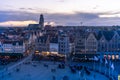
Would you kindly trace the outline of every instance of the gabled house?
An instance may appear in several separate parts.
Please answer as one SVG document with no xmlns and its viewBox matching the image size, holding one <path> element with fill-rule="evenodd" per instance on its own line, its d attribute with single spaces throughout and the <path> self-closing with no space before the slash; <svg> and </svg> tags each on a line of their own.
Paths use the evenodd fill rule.
<svg viewBox="0 0 120 80">
<path fill-rule="evenodd" d="M 109 42 L 112 38 L 114 34 L 114 32 L 112 31 L 103 31 L 100 33 L 102 34 L 100 39 L 99 37 L 98 44 L 98 51 L 100 52 L 104 52 L 109 51 L 109 45 L 110 47 Z"/>
<path fill-rule="evenodd" d="M 95 54 L 97 52 L 98 46 L 98 42 L 96 38 L 94 33 L 89 33 L 89 34 L 86 40 L 86 45 L 85 43 L 86 47 L 85 45 L 86 53 L 89 54 Z"/>
<path fill-rule="evenodd" d="M 119 59 L 119 52 L 117 51 L 119 51 L 120 37 L 116 31 L 102 31 L 102 36 L 99 41 L 98 46 L 98 52 L 102 57 L 103 58 L 115 60 L 113 59 Z"/>
<path fill-rule="evenodd" d="M 113 38 L 115 34 L 114 35 L 114 31 L 103 31 L 103 34 L 106 40 L 105 46 L 106 44 L 105 48 L 106 50 L 104 51 L 110 52 L 108 51 L 113 51 L 113 46 L 110 42 Z"/>
<path fill-rule="evenodd" d="M 40 52 L 45 51 L 49 51 L 49 43 L 50 43 L 49 39 L 49 35 L 42 35 L 44 36 L 40 36 L 36 38 L 35 42 L 35 46 L 36 50 L 39 50 Z"/>
</svg>

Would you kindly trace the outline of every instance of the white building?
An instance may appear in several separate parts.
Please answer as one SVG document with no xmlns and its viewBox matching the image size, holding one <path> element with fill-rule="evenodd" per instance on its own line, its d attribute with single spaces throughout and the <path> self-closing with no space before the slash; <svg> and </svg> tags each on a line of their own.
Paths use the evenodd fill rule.
<svg viewBox="0 0 120 80">
<path fill-rule="evenodd" d="M 13 48 L 14 52 L 15 53 L 24 53 L 25 51 L 25 45 L 23 41 L 15 41 L 13 42 L 13 46 L 14 50 Z"/>
<path fill-rule="evenodd" d="M 3 43 L 3 53 L 13 53 L 14 51 L 14 49 L 12 41 L 3 41 L 2 45 Z"/>
<path fill-rule="evenodd" d="M 50 41 L 50 45 L 48 46 L 50 46 L 49 51 L 50 52 L 58 53 L 59 51 L 58 38 L 57 36 L 53 37 L 52 37 Z"/>
<path fill-rule="evenodd" d="M 70 39 L 70 38 L 67 34 L 63 33 L 61 33 L 60 35 L 59 33 L 58 39 L 59 49 L 59 53 L 62 54 L 69 55 L 74 49 L 74 45 L 72 44 L 74 44 Z"/>
<path fill-rule="evenodd" d="M 25 51 L 25 46 L 23 41 L 3 41 L 2 44 L 3 51 L 2 49 L 1 53 L 24 53 Z"/>
</svg>

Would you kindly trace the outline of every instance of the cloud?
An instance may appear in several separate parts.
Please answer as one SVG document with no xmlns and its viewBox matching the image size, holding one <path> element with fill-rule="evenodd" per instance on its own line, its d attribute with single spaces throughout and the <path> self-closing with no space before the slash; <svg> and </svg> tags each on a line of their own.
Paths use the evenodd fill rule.
<svg viewBox="0 0 120 80">
<path fill-rule="evenodd" d="M 115 25 L 120 25 L 120 18 L 118 17 L 100 17 L 100 15 L 107 15 L 119 13 L 120 12 L 109 12 L 99 13 L 95 13 L 79 12 L 75 12 L 72 14 L 56 13 L 42 13 L 44 14 L 45 22 L 47 23 L 51 23 L 53 25 L 68 25 L 75 26 L 73 25 L 77 26 L 80 25 L 81 22 L 83 22 L 83 25 L 93 26 L 102 25 L 109 25 L 107 26 L 112 25 L 110 26 Z M 36 24 L 39 20 L 40 13 L 42 12 L 42 11 L 39 13 L 34 13 L 23 11 L 0 11 L 0 16 L 1 16 L 0 20 L 0 24 L 7 24 L 11 25 L 10 21 L 12 21 L 12 27 L 13 25 L 17 26 L 16 21 L 19 21 L 19 27 L 21 23 L 21 25 L 26 25 L 30 24 L 28 22 L 31 21 L 35 22 Z M 26 22 L 23 21 L 28 21 Z"/>
<path fill-rule="evenodd" d="M 79 23 L 81 21 L 88 21 L 95 18 L 98 18 L 98 15 L 90 13 L 80 13 L 76 12 L 75 14 L 60 14 L 56 13 L 52 14 L 50 13 L 46 13 L 44 14 L 45 18 L 45 21 L 48 22 L 55 22 L 57 24 L 64 25 L 70 23 L 71 22 L 72 23 L 76 22 L 74 23 L 78 22 Z M 24 12 L 16 11 L 0 11 L 0 17 L 1 15 L 0 22 L 11 21 L 26 21 L 31 20 L 38 21 L 39 19 L 39 15 L 41 14 L 35 13 Z"/>
<path fill-rule="evenodd" d="M 119 21 L 120 23 L 120 18 L 113 17 L 109 18 L 104 17 L 106 18 L 101 18 L 92 20 L 86 23 L 85 23 L 88 27 L 89 25 L 96 26 L 107 26 L 120 25 Z"/>
<path fill-rule="evenodd" d="M 44 22 L 44 25 L 48 25 L 55 26 L 57 24 L 54 22 Z"/>
<path fill-rule="evenodd" d="M 57 14 L 59 13 L 53 14 L 47 14 L 46 17 L 47 21 L 52 21 L 56 23 L 56 24 L 63 25 L 80 25 L 80 22 L 87 22 L 93 19 L 99 18 L 100 17 L 96 14 L 90 13 L 80 13 L 76 12 L 75 14 Z M 47 20 L 47 18 L 48 18 L 48 19 Z"/>
<path fill-rule="evenodd" d="M 22 8 L 22 7 L 18 9 L 23 10 L 36 10 L 38 9 L 30 8 Z"/>
<path fill-rule="evenodd" d="M 28 24 L 36 24 L 38 22 L 34 21 L 5 21 L 7 22 L 2 22 L 1 21 L 0 26 L 6 26 L 10 27 L 15 26 L 28 26 Z"/>
<path fill-rule="evenodd" d="M 32 13 L 25 12 L 17 11 L 0 11 L 0 17 L 1 15 L 0 22 L 11 21 L 24 21 L 33 20 L 35 21 L 39 18 L 36 18 L 40 15 L 38 14 L 39 15 Z"/>
</svg>

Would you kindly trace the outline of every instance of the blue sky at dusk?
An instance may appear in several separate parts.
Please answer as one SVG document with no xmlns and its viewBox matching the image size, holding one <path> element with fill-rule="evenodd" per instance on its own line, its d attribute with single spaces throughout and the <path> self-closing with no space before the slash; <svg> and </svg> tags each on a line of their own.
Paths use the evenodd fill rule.
<svg viewBox="0 0 120 80">
<path fill-rule="evenodd" d="M 39 19 L 39 16 L 41 13 L 44 14 L 45 20 L 45 24 L 49 24 L 48 23 L 56 25 L 80 25 L 80 22 L 83 22 L 83 25 L 103 26 L 103 25 L 107 26 L 105 25 L 120 25 L 120 1 L 118 0 L 1 0 L 0 5 L 0 26 L 25 26 L 29 24 L 30 23 L 37 23 Z"/>
</svg>

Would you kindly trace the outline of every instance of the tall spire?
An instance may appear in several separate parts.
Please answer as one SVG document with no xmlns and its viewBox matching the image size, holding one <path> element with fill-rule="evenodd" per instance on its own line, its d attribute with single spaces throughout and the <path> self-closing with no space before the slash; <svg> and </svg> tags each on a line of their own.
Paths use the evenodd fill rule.
<svg viewBox="0 0 120 80">
<path fill-rule="evenodd" d="M 39 23 L 42 28 L 44 25 L 44 18 L 42 13 L 40 16 Z"/>
</svg>

